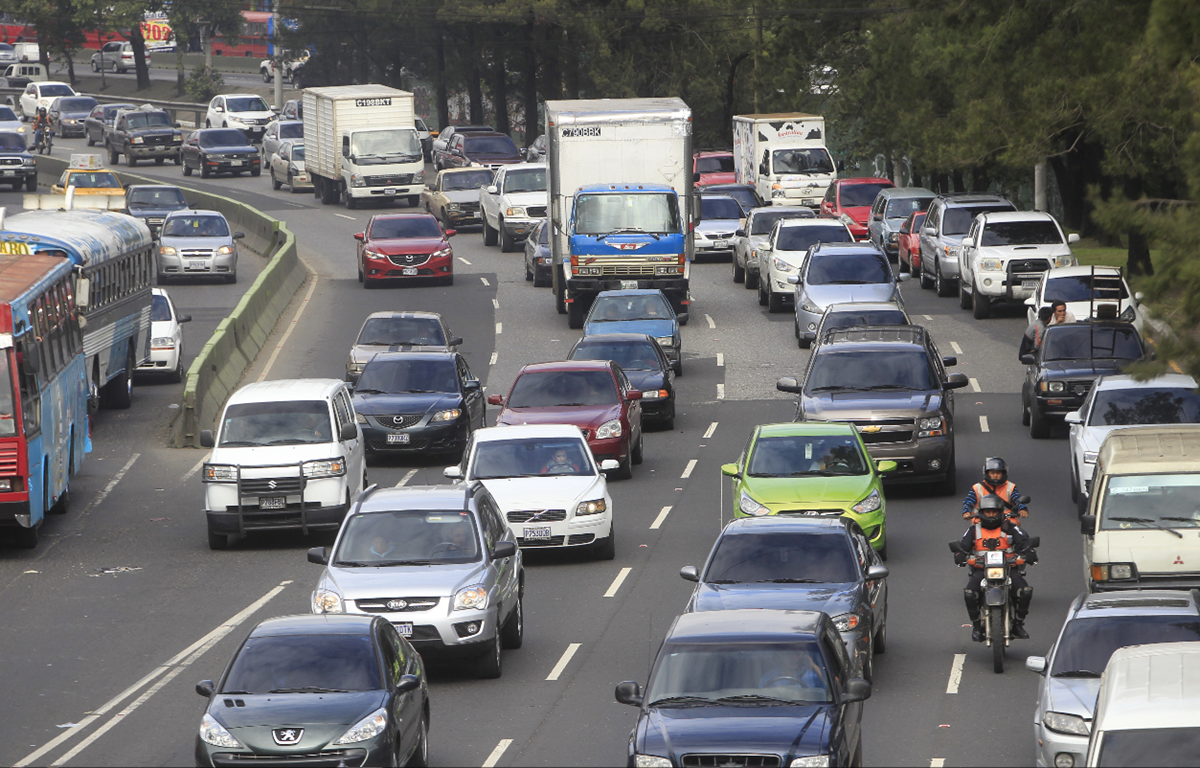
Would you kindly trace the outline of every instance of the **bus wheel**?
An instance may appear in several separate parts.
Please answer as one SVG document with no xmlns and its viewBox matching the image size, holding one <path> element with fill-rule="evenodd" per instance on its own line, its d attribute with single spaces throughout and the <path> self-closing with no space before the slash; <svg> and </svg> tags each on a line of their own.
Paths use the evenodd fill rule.
<svg viewBox="0 0 1200 768">
<path fill-rule="evenodd" d="M 37 547 L 38 541 L 38 526 L 27 528 L 18 526 L 14 528 L 13 541 L 17 548 L 24 549 L 33 549 Z"/>
<path fill-rule="evenodd" d="M 135 359 L 132 344 L 128 349 L 124 370 L 103 388 L 102 397 L 104 407 L 112 409 L 128 409 L 132 403 L 132 373 Z"/>
<path fill-rule="evenodd" d="M 66 514 L 69 510 L 70 496 L 69 489 L 65 489 L 57 501 L 48 511 L 52 514 L 61 515 Z"/>
</svg>

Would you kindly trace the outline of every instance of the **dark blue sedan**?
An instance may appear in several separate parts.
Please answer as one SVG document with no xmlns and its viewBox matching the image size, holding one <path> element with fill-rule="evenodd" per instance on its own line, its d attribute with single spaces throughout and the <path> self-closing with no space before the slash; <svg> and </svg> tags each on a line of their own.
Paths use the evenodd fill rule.
<svg viewBox="0 0 1200 768">
<path fill-rule="evenodd" d="M 567 360 L 611 360 L 619 365 L 634 388 L 642 392 L 642 422 L 651 421 L 665 429 L 674 429 L 676 395 L 674 385 L 674 372 L 662 346 L 646 334 L 626 333 L 587 335 L 577 342 L 568 356 Z"/>
<path fill-rule="evenodd" d="M 676 316 L 669 301 L 658 289 L 607 290 L 598 294 L 589 311 L 584 323 L 584 336 L 615 333 L 634 333 L 648 335 L 661 345 L 677 375 L 682 375 L 681 342 L 680 325 L 686 324 L 688 316 L 686 312 Z"/>
<path fill-rule="evenodd" d="M 667 768 L 686 765 L 833 766 L 861 765 L 862 750 L 862 702 L 871 695 L 871 683 L 851 675 L 849 658 L 829 616 L 815 611 L 732 610 L 683 614 L 675 620 L 661 646 L 644 693 L 636 681 L 621 682 L 616 689 L 616 701 L 639 708 L 639 718 L 629 738 L 627 764 L 632 768 Z"/>
</svg>

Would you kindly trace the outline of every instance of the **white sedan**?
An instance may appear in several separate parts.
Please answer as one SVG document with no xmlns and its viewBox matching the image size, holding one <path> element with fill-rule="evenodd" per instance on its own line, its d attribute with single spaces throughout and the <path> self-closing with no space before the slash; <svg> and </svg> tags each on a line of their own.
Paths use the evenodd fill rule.
<svg viewBox="0 0 1200 768">
<path fill-rule="evenodd" d="M 183 362 L 183 346 L 181 324 L 192 321 L 191 316 L 178 314 L 166 291 L 160 288 L 153 288 L 151 315 L 151 350 L 149 359 L 137 368 L 137 372 L 166 374 L 173 383 L 181 381 L 184 373 Z"/>
<path fill-rule="evenodd" d="M 71 86 L 64 82 L 47 81 L 43 82 L 32 82 L 28 84 L 19 99 L 19 107 L 22 118 L 31 121 L 36 114 L 39 107 L 48 107 L 55 98 L 65 96 L 69 97 L 77 95 Z"/>
<path fill-rule="evenodd" d="M 1116 429 L 1140 425 L 1200 423 L 1200 397 L 1197 393 L 1197 383 L 1190 375 L 1168 374 L 1145 381 L 1138 381 L 1128 374 L 1101 376 L 1096 382 L 1079 410 L 1068 414 L 1065 419 L 1069 427 L 1069 443 L 1071 462 L 1071 493 L 1081 510 L 1085 507 L 1099 449 L 1108 433 Z"/>
<path fill-rule="evenodd" d="M 1140 304 L 1142 295 L 1132 293 L 1119 268 L 1104 266 L 1074 266 L 1051 269 L 1044 273 L 1032 297 L 1026 299 L 1027 319 L 1030 324 L 1034 322 L 1041 307 L 1048 307 L 1057 301 L 1065 302 L 1067 310 L 1078 321 L 1088 320 L 1097 316 L 1097 308 L 1106 304 L 1115 304 L 1119 319 L 1132 323 L 1138 333 L 1144 337 L 1145 311 Z"/>
<path fill-rule="evenodd" d="M 798 273 L 810 248 L 818 242 L 853 242 L 854 238 L 846 224 L 831 218 L 798 218 L 780 220 L 776 224 L 765 247 L 758 251 L 760 277 L 757 285 L 759 305 L 768 306 L 770 312 L 781 312 L 794 297 L 795 290 L 794 285 L 788 282 L 788 277 Z"/>
<path fill-rule="evenodd" d="M 461 465 L 447 467 L 443 473 L 457 482 L 482 482 L 501 507 L 501 512 L 516 535 L 517 544 L 523 548 L 577 548 L 589 550 L 597 559 L 610 560 L 615 557 L 615 536 L 612 517 L 612 500 L 608 492 L 604 472 L 618 469 L 616 460 L 596 462 L 580 429 L 574 425 L 544 424 L 485 428 L 474 431 Z"/>
</svg>

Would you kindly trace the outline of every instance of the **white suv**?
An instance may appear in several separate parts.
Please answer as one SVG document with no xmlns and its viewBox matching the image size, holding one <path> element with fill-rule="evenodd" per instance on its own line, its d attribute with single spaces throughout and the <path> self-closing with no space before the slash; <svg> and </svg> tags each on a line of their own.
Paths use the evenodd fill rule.
<svg viewBox="0 0 1200 768">
<path fill-rule="evenodd" d="M 757 286 L 759 304 L 768 306 L 770 312 L 780 312 L 794 299 L 795 287 L 787 280 L 798 273 L 810 248 L 819 242 L 854 242 L 854 238 L 846 224 L 834 218 L 810 218 L 786 219 L 777 222 L 765 247 L 757 250 L 760 274 Z"/>
<path fill-rule="evenodd" d="M 252 141 L 261 140 L 268 125 L 278 117 L 262 97 L 252 94 L 225 94 L 214 97 L 209 104 L 205 120 L 205 127 L 227 127 L 241 130 Z"/>
<path fill-rule="evenodd" d="M 976 215 L 958 251 L 959 288 L 960 306 L 964 309 L 972 309 L 975 319 L 987 319 L 993 302 L 1022 302 L 1033 294 L 1042 275 L 1050 269 L 1074 266 L 1077 262 L 1069 246 L 1079 240 L 1077 233 L 1066 236 L 1053 216 L 1044 212 L 990 212 Z"/>
<path fill-rule="evenodd" d="M 363 441 L 345 382 L 333 379 L 298 379 L 252 383 L 235 392 L 226 404 L 216 434 L 206 429 L 201 434 L 201 445 L 213 450 L 202 471 L 210 549 L 226 549 L 231 535 L 278 530 L 326 531 L 339 529 L 352 500 L 367 486 Z"/>
</svg>

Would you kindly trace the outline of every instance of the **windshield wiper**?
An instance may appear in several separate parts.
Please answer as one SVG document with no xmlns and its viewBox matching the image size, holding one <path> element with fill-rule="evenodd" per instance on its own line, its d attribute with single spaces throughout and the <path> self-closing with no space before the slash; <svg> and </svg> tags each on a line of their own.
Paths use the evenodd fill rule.
<svg viewBox="0 0 1200 768">
<path fill-rule="evenodd" d="M 363 563 L 368 567 L 382 567 L 408 565 L 430 565 L 441 561 L 424 559 L 420 560 L 384 560 L 376 562 Z"/>
<path fill-rule="evenodd" d="M 1200 525 L 1200 521 L 1198 521 L 1192 518 L 1176 517 L 1169 517 L 1160 517 L 1159 520 L 1167 520 L 1175 522 L 1188 523 L 1194 526 Z"/>
<path fill-rule="evenodd" d="M 402 390 L 397 390 L 391 394 L 423 393 L 452 394 L 454 393 L 445 393 L 437 390 L 417 389 L 404 389 Z"/>
<path fill-rule="evenodd" d="M 737 580 L 733 579 L 712 579 L 707 582 L 713 584 L 727 584 L 742 583 Z"/>
<path fill-rule="evenodd" d="M 253 441 L 222 441 L 221 447 L 254 447 L 263 445 L 265 444 Z"/>
<path fill-rule="evenodd" d="M 826 386 L 816 387 L 809 390 L 811 392 L 834 391 L 870 391 L 871 388 L 854 386 L 838 385 L 828 385 Z"/>
<path fill-rule="evenodd" d="M 1073 670 L 1052 674 L 1051 676 L 1055 678 L 1100 678 L 1102 674 L 1089 670 Z"/>
<path fill-rule="evenodd" d="M 647 706 L 659 706 L 665 704 L 713 704 L 714 700 L 706 697 L 687 695 L 674 696 L 661 698 L 652 702 Z"/>
<path fill-rule="evenodd" d="M 613 235 L 629 233 L 644 234 L 648 234 L 656 240 L 660 240 L 661 236 L 653 232 L 648 232 L 642 228 L 632 227 L 628 227 L 624 228 L 618 229 L 605 234 L 598 234 L 593 236 L 598 240 L 606 238 Z"/>
<path fill-rule="evenodd" d="M 333 565 L 339 567 L 368 567 L 376 564 L 362 561 L 348 561 L 340 560 L 334 562 Z"/>
<path fill-rule="evenodd" d="M 219 693 L 225 695 L 254 695 L 252 692 L 243 690 L 224 690 Z"/>
<path fill-rule="evenodd" d="M 756 694 L 744 694 L 719 698 L 715 701 L 721 702 L 740 703 L 755 703 L 770 704 L 775 703 L 792 704 L 799 703 L 794 701 Z"/>
<path fill-rule="evenodd" d="M 280 439 L 272 440 L 267 442 L 266 445 L 285 445 L 308 444 L 318 443 L 326 441 L 316 441 L 307 439 L 295 438 L 282 438 Z"/>
<path fill-rule="evenodd" d="M 825 583 L 824 581 L 813 579 L 789 578 L 776 578 L 774 579 L 764 579 L 756 581 L 755 583 L 784 583 L 788 584 L 803 583 Z"/>
<path fill-rule="evenodd" d="M 1139 517 L 1108 517 L 1107 520 L 1119 522 L 1134 522 L 1141 523 L 1171 533 L 1177 537 L 1182 539 L 1183 535 L 1171 528 L 1161 525 L 1152 519 Z"/>
<path fill-rule="evenodd" d="M 390 394 L 382 390 L 367 388 L 356 388 L 354 392 L 357 394 Z"/>
<path fill-rule="evenodd" d="M 303 686 L 305 687 L 273 689 L 268 691 L 268 693 L 278 694 L 279 693 L 320 693 L 351 692 L 347 689 L 343 689 L 329 688 L 317 686 Z"/>
</svg>

